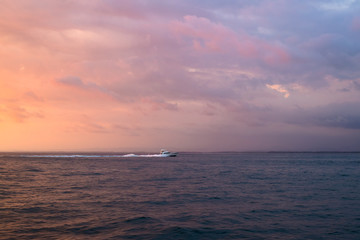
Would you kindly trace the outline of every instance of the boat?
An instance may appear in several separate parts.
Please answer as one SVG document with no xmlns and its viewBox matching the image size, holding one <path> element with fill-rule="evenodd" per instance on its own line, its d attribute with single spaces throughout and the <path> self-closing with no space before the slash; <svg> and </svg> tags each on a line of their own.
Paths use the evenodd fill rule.
<svg viewBox="0 0 360 240">
<path fill-rule="evenodd" d="M 176 157 L 178 153 L 179 152 L 170 152 L 164 149 L 161 149 L 160 151 L 160 155 L 164 157 Z"/>
</svg>

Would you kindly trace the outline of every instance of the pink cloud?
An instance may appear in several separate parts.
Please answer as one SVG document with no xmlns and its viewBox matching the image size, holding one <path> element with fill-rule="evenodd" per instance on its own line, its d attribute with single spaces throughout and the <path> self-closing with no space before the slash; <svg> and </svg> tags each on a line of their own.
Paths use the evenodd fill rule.
<svg viewBox="0 0 360 240">
<path fill-rule="evenodd" d="M 357 16 L 353 18 L 351 28 L 352 30 L 358 32 L 356 31 L 360 31 L 360 16 Z"/>
<path fill-rule="evenodd" d="M 26 101 L 39 102 L 44 102 L 44 99 L 33 92 L 32 91 L 28 91 L 24 93 L 23 97 Z"/>
<path fill-rule="evenodd" d="M 163 110 L 176 111 L 178 110 L 178 105 L 177 103 L 173 103 L 167 102 L 162 99 L 158 99 L 142 98 L 141 103 L 148 104 L 150 105 L 152 110 L 155 111 Z"/>
<path fill-rule="evenodd" d="M 239 36 L 234 32 L 221 24 L 212 22 L 206 18 L 194 16 L 185 16 L 182 21 L 175 21 L 171 24 L 171 28 L 178 36 L 183 37 L 188 37 L 192 40 L 194 49 L 199 51 L 208 52 L 219 52 L 226 53 L 234 48 L 241 52 L 242 48 L 238 45 L 240 44 L 239 40 Z M 247 41 L 246 45 L 251 45 L 251 43 Z M 244 53 L 249 52 L 244 50 Z M 252 49 L 254 47 L 249 47 Z"/>
<path fill-rule="evenodd" d="M 109 133 L 109 129 L 107 129 L 107 127 L 102 125 L 102 124 L 91 122 L 87 119 L 85 120 L 84 118 L 84 121 L 80 123 L 80 122 L 73 124 L 70 126 L 68 126 L 66 131 L 73 132 L 78 132 L 82 133 L 83 132 L 87 133 L 104 134 Z"/>
<path fill-rule="evenodd" d="M 8 105 L 1 108 L 0 109 L 0 115 L 3 115 L 18 123 L 22 123 L 32 118 L 43 118 L 44 116 L 43 114 L 37 111 L 30 110 L 25 107 L 16 105 L 17 104 L 11 104 L 13 105 Z"/>
<path fill-rule="evenodd" d="M 241 58 L 248 58 L 256 60 L 257 59 L 269 64 L 288 63 L 291 59 L 290 55 L 285 49 L 285 48 L 277 44 L 269 43 L 265 41 L 240 30 L 236 32 L 220 23 L 215 23 L 206 18 L 194 16 L 185 16 L 182 21 L 175 21 L 171 23 L 171 28 L 182 43 L 180 44 L 186 44 L 186 41 L 191 42 L 193 49 L 201 53 L 217 53 L 234 55 Z"/>
<path fill-rule="evenodd" d="M 220 146 L 236 149 L 241 141 L 241 147 L 251 146 L 247 138 L 257 132 L 257 137 L 252 137 L 254 143 L 266 136 L 273 142 L 273 127 L 277 125 L 277 130 L 299 133 L 291 129 L 296 125 L 299 129 L 312 119 L 318 119 L 311 124 L 317 127 L 324 119 L 330 123 L 320 127 L 333 128 L 359 129 L 359 114 L 348 114 L 357 111 L 359 82 L 359 45 L 356 39 L 360 24 L 357 8 L 350 8 L 345 12 L 323 12 L 308 1 L 291 2 L 262 0 L 258 1 L 155 1 L 150 4 L 146 1 L 127 1 L 105 0 L 42 2 L 30 0 L 3 0 L 0 9 L 0 115 L 3 128 L 15 136 L 27 131 L 30 139 L 39 132 L 43 135 L 42 145 L 47 147 L 50 138 L 54 147 L 59 141 L 66 145 L 105 147 L 135 146 L 141 150 L 151 142 L 152 146 L 173 141 L 173 146 L 192 147 L 194 138 L 198 144 L 212 140 L 207 149 Z M 301 121 L 301 114 L 295 116 L 300 121 L 289 121 L 289 116 L 296 112 L 298 106 L 304 109 L 347 100 L 355 105 L 338 117 L 331 115 L 328 109 L 320 118 L 317 110 L 309 111 L 307 118 Z M 329 83 L 323 80 L 329 76 L 335 76 L 346 91 L 330 91 Z M 297 83 L 305 86 L 308 92 L 296 91 L 290 86 Z M 330 105 L 329 109 L 344 108 L 348 103 L 337 106 Z M 89 140 L 88 133 L 97 134 L 97 138 Z M 291 94 L 288 98 L 273 97 L 278 92 L 285 97 Z M 14 147 L 19 143 L 13 140 Z M 32 142 L 24 140 L 25 145 Z"/>
</svg>

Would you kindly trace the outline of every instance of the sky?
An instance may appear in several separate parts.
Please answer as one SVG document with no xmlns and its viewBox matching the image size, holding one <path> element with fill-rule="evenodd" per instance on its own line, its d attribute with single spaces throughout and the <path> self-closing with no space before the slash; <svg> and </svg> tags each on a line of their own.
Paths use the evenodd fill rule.
<svg viewBox="0 0 360 240">
<path fill-rule="evenodd" d="M 155 0 L 75 0 L 53 1 L 23 0 L 0 0 L 0 151 L 143 151 L 156 152 L 161 148 L 176 151 L 360 151 L 360 1 L 354 0 L 226 0 L 222 1 L 178 0 L 165 1 Z"/>
</svg>

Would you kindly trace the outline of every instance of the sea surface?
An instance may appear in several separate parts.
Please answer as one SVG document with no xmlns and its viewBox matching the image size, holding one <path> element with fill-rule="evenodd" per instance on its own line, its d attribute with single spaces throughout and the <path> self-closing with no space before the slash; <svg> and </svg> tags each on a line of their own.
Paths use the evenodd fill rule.
<svg viewBox="0 0 360 240">
<path fill-rule="evenodd" d="M 125 157 L 121 154 L 107 153 L 88 154 L 54 153 L 40 154 L 0 153 L 0 239 L 177 239 L 343 239 L 360 239 L 360 153 L 180 153 L 178 157 L 170 158 L 151 156 L 139 156 Z"/>
</svg>

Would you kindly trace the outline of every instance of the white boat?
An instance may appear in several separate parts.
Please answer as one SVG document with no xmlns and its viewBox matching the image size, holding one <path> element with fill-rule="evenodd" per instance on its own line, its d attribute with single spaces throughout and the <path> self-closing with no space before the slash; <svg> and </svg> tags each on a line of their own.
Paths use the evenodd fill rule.
<svg viewBox="0 0 360 240">
<path fill-rule="evenodd" d="M 176 157 L 178 153 L 179 152 L 170 152 L 164 149 L 161 149 L 160 154 L 161 156 L 168 157 Z"/>
</svg>

